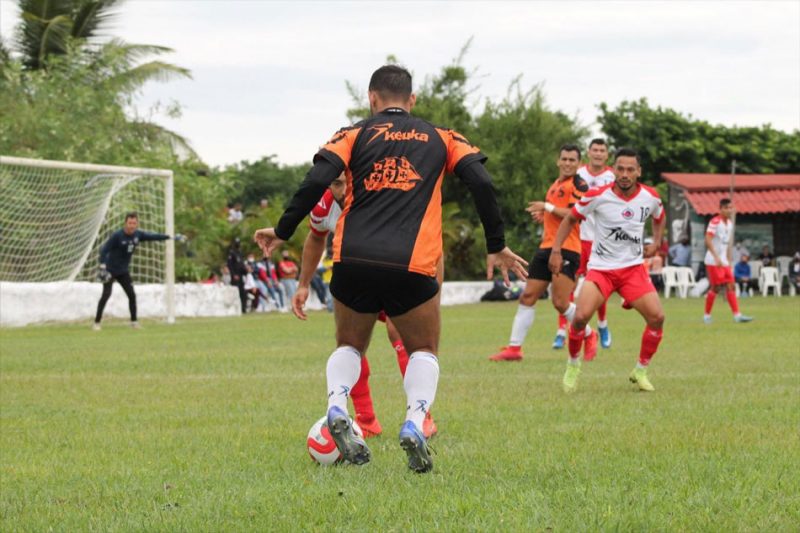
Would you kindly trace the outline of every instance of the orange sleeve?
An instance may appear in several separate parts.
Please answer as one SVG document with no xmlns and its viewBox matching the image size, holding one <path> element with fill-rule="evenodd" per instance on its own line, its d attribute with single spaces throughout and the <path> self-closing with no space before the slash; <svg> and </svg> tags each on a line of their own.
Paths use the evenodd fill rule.
<svg viewBox="0 0 800 533">
<path fill-rule="evenodd" d="M 485 155 L 481 154 L 479 148 L 473 145 L 463 136 L 453 130 L 436 128 L 447 148 L 446 173 L 453 173 L 459 164 L 470 162 L 474 160 L 484 161 L 487 159 Z"/>
<path fill-rule="evenodd" d="M 359 126 L 352 126 L 343 128 L 336 132 L 332 137 L 317 153 L 314 158 L 315 163 L 320 158 L 324 158 L 342 170 L 348 166 L 350 162 L 353 147 L 356 139 L 361 129 Z"/>
</svg>

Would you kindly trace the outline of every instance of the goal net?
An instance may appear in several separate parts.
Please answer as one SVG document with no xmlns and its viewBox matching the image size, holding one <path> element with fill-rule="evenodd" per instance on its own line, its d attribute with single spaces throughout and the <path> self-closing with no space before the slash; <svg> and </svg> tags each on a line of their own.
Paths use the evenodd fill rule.
<svg viewBox="0 0 800 533">
<path fill-rule="evenodd" d="M 54 282 L 95 281 L 100 249 L 112 233 L 123 227 L 125 214 L 134 211 L 139 214 L 140 228 L 145 231 L 174 235 L 173 218 L 172 171 L 39 160 L 0 156 L 0 282 Z M 131 261 L 131 275 L 135 283 L 163 284 L 167 320 L 174 321 L 174 244 L 172 240 L 139 245 Z"/>
</svg>

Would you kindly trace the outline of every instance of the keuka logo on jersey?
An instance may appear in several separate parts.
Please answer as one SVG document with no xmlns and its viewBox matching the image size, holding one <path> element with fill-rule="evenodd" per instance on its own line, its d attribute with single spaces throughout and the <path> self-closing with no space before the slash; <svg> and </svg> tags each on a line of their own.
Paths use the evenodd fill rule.
<svg viewBox="0 0 800 533">
<path fill-rule="evenodd" d="M 414 129 L 407 131 L 402 131 L 390 132 L 389 130 L 393 127 L 393 123 L 384 123 L 382 124 L 377 124 L 368 128 L 368 131 L 373 131 L 377 132 L 367 141 L 367 145 L 383 134 L 383 141 L 405 141 L 414 140 L 427 143 L 429 139 L 428 133 L 419 133 Z"/>
<path fill-rule="evenodd" d="M 384 189 L 398 189 L 404 191 L 408 191 L 414 188 L 417 182 L 423 180 L 411 163 L 404 157 L 391 156 L 373 163 L 373 170 L 364 182 L 367 191 L 378 191 Z"/>
</svg>

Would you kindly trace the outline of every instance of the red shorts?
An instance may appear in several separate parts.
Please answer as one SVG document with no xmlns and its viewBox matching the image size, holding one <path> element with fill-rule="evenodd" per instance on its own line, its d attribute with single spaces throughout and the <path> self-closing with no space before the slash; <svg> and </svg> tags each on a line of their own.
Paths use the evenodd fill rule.
<svg viewBox="0 0 800 533">
<path fill-rule="evenodd" d="M 580 265 L 578 271 L 576 272 L 576 276 L 585 276 L 588 271 L 588 263 L 591 253 L 593 241 L 581 240 L 581 254 Z"/>
<path fill-rule="evenodd" d="M 713 286 L 722 285 L 730 283 L 735 283 L 734 277 L 730 266 L 720 266 L 706 265 L 706 271 L 709 279 L 709 283 Z"/>
<path fill-rule="evenodd" d="M 617 291 L 626 302 L 633 302 L 643 296 L 656 290 L 643 264 L 612 270 L 589 270 L 585 281 L 591 281 L 597 285 L 606 300 L 612 292 Z"/>
</svg>

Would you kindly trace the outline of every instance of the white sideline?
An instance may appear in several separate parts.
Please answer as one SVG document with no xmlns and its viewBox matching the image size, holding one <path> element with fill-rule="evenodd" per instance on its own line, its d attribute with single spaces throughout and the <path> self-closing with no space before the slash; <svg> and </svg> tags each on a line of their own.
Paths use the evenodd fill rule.
<svg viewBox="0 0 800 533">
<path fill-rule="evenodd" d="M 79 282 L 24 283 L 0 282 L 0 327 L 16 327 L 39 323 L 85 321 L 89 322 L 93 319 L 102 288 L 100 283 Z M 241 313 L 237 288 L 231 286 L 188 283 L 175 283 L 175 317 L 237 316 Z M 492 287 L 492 282 L 444 282 L 442 290 L 442 305 L 453 305 L 479 302 L 481 296 Z M 152 284 L 135 285 L 139 318 L 152 318 L 165 317 L 164 285 Z M 128 301 L 121 287 L 116 283 L 105 309 L 104 318 L 129 318 Z M 323 309 L 321 304 L 312 291 L 307 308 L 313 310 Z"/>
</svg>

